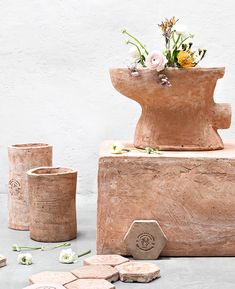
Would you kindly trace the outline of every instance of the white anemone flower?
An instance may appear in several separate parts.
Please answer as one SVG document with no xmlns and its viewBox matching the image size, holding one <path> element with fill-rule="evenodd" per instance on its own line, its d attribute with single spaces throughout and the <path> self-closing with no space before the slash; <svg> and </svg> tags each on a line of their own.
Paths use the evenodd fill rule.
<svg viewBox="0 0 235 289">
<path fill-rule="evenodd" d="M 175 24 L 173 28 L 174 30 L 178 35 L 187 36 L 189 35 L 188 31 L 187 26 L 180 24 Z"/>
<path fill-rule="evenodd" d="M 76 261 L 77 257 L 76 253 L 70 248 L 68 249 L 61 250 L 59 257 L 59 262 L 63 263 L 68 264 L 74 263 Z"/>
<path fill-rule="evenodd" d="M 141 57 L 140 56 L 138 49 L 134 46 L 132 46 L 131 48 L 130 46 L 129 52 L 128 50 L 130 57 L 131 55 L 131 58 L 135 59 L 133 60 L 137 60 Z"/>
<path fill-rule="evenodd" d="M 18 256 L 17 260 L 19 264 L 26 265 L 31 265 L 33 263 L 32 260 L 32 255 L 29 253 L 20 253 Z"/>
</svg>

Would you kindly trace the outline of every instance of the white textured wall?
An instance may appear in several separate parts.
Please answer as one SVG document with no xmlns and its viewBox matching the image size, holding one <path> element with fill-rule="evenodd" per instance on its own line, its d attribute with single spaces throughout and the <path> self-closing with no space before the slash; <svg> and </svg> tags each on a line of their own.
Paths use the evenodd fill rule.
<svg viewBox="0 0 235 289">
<path fill-rule="evenodd" d="M 160 48 L 160 31 L 156 25 L 165 17 L 174 15 L 188 25 L 192 33 L 196 34 L 195 42 L 209 50 L 203 66 L 226 66 L 226 75 L 218 84 L 216 92 L 216 100 L 220 102 L 231 102 L 235 108 L 235 59 L 234 55 L 235 43 L 235 12 L 233 0 L 215 1 L 206 0 L 202 1 L 174 0 L 163 1 L 149 0 L 46 0 L 0 0 L 0 144 L 0 192 L 6 192 L 8 171 L 7 144 L 27 142 L 48 142 L 54 144 L 54 161 L 56 165 L 70 166 L 78 169 L 80 173 L 79 192 L 84 193 L 94 192 L 96 188 L 96 176 L 99 144 L 105 139 L 132 139 L 135 125 L 140 112 L 138 105 L 117 93 L 111 86 L 108 71 L 109 66 L 122 66 L 126 64 L 127 47 L 123 43 L 123 37 L 120 32 L 121 28 L 126 28 L 141 39 L 150 48 Z M 230 129 L 222 133 L 224 138 L 235 138 L 235 122 Z"/>
</svg>

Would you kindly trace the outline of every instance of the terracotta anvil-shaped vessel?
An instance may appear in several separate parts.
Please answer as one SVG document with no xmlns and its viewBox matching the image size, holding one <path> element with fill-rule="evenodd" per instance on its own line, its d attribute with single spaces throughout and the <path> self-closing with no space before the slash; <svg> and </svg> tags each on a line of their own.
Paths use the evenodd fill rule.
<svg viewBox="0 0 235 289">
<path fill-rule="evenodd" d="M 132 72 L 127 68 L 116 68 L 110 69 L 111 79 L 114 87 L 122 94 L 134 100 L 140 104 L 142 108 L 142 113 L 137 125 L 135 133 L 134 146 L 141 148 L 151 147 L 166 150 L 210 150 L 223 149 L 223 143 L 217 132 L 218 129 L 225 129 L 230 127 L 231 119 L 231 108 L 229 104 L 218 104 L 214 102 L 213 95 L 217 80 L 223 77 L 225 69 L 223 68 L 192 68 L 188 69 L 168 68 L 164 69 L 164 74 L 168 77 L 171 83 L 171 87 L 162 86 L 158 76 L 158 72 L 147 69 L 142 69 L 138 70 L 138 74 Z"/>
</svg>

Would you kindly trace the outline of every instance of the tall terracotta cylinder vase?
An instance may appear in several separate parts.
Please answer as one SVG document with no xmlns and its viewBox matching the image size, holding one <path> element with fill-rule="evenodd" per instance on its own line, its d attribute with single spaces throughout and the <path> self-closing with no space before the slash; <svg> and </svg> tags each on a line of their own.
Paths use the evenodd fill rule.
<svg viewBox="0 0 235 289">
<path fill-rule="evenodd" d="M 30 214 L 30 236 L 33 240 L 45 242 L 56 242 L 67 241 L 76 238 L 77 234 L 76 213 L 76 194 L 77 172 L 74 170 L 69 168 L 55 167 L 42 167 L 34 169 L 28 171 L 29 200 Z"/>
<path fill-rule="evenodd" d="M 48 144 L 36 143 L 31 143 L 29 144 L 18 144 L 12 145 L 8 147 L 9 169 L 9 188 L 8 201 L 9 213 L 8 222 L 9 228 L 20 230 L 29 230 L 29 217 L 28 196 L 27 173 L 28 170 L 36 167 L 43 166 L 52 166 L 52 146 Z"/>
</svg>

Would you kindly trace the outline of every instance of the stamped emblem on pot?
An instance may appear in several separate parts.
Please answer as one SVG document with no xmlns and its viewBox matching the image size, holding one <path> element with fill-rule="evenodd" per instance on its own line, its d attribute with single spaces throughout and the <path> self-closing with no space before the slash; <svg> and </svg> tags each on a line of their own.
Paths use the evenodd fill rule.
<svg viewBox="0 0 235 289">
<path fill-rule="evenodd" d="M 20 182 L 14 179 L 11 179 L 9 182 L 9 191 L 11 195 L 19 199 L 22 199 L 23 197 L 21 190 L 21 184 L 19 183 Z"/>
<path fill-rule="evenodd" d="M 138 236 L 136 240 L 136 245 L 140 250 L 147 251 L 152 250 L 150 249 L 154 248 L 155 244 L 155 240 L 153 236 L 149 233 L 143 233 L 139 235 Z"/>
</svg>

